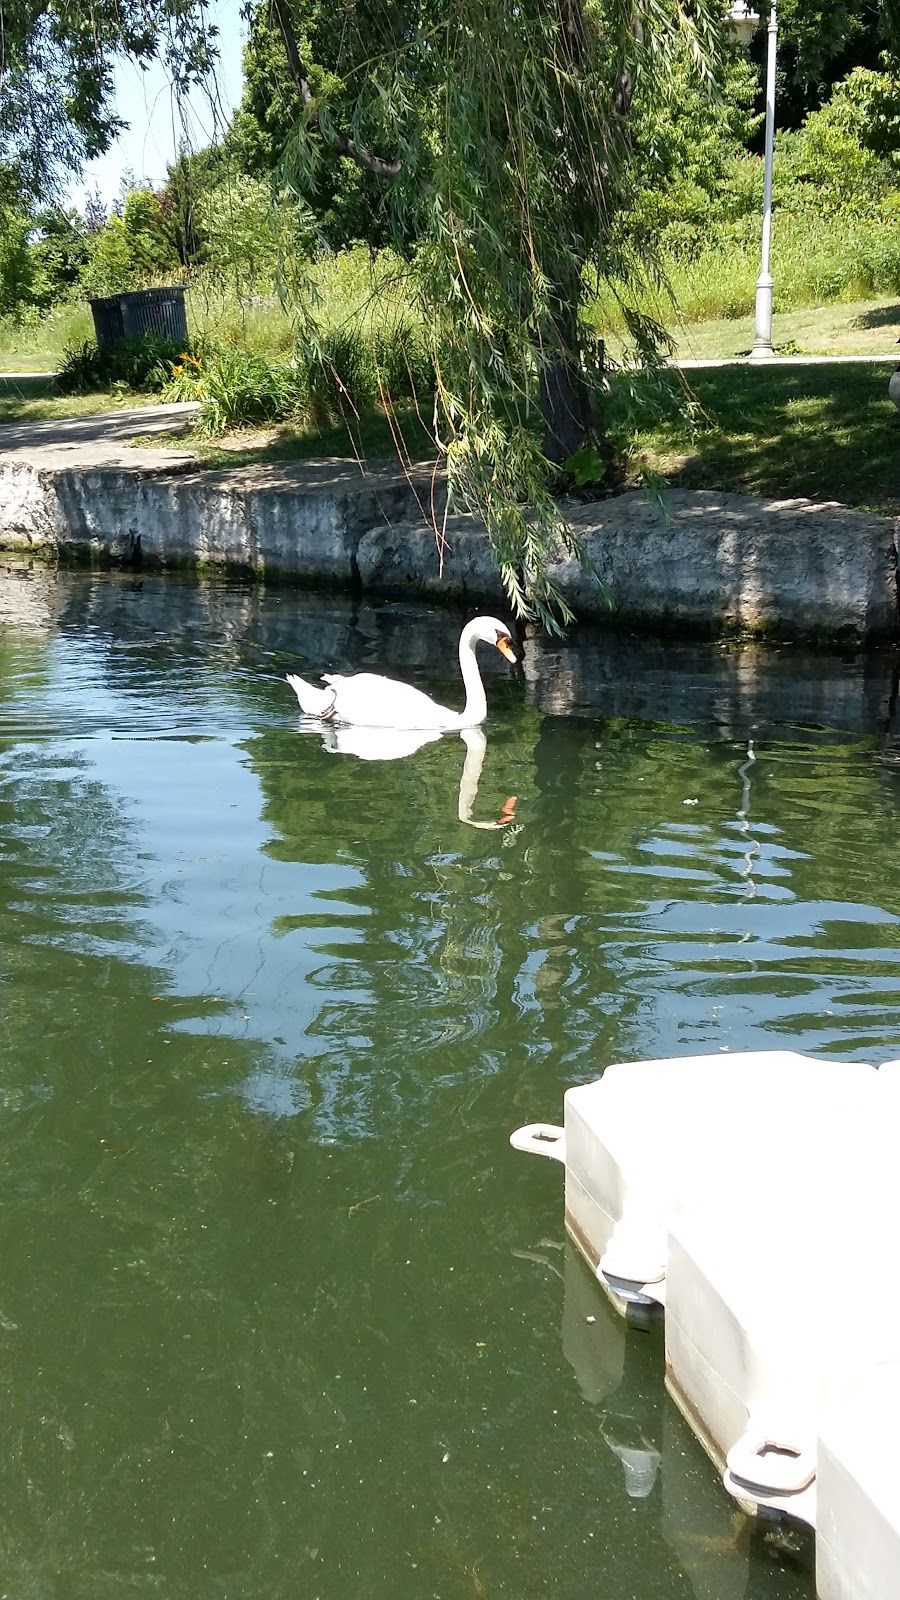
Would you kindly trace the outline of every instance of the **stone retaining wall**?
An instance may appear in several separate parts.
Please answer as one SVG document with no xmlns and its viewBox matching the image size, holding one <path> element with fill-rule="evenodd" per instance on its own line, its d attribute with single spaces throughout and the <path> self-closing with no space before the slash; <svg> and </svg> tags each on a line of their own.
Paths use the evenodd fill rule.
<svg viewBox="0 0 900 1600">
<path fill-rule="evenodd" d="M 502 607 L 503 595 L 480 524 L 468 516 L 449 518 L 442 562 L 431 525 L 432 487 L 427 471 L 407 477 L 387 463 L 362 473 L 352 463 L 330 462 L 211 471 L 155 466 L 72 468 L 29 464 L 20 457 L 0 459 L 0 548 L 163 567 L 207 563 L 377 594 L 418 595 Z M 776 501 L 708 491 L 668 493 L 663 511 L 638 492 L 569 510 L 594 569 L 589 572 L 561 553 L 553 568 L 555 579 L 579 616 L 678 632 L 755 632 L 794 638 L 898 639 L 896 525 L 887 518 L 803 500 Z"/>
</svg>

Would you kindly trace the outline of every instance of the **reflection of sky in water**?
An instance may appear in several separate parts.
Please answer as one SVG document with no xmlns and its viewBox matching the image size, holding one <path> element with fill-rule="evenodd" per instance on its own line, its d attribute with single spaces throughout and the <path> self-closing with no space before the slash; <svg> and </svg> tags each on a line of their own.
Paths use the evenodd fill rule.
<svg viewBox="0 0 900 1600">
<path fill-rule="evenodd" d="M 142 857 L 144 891 L 152 905 L 140 957 L 168 971 L 173 994 L 218 997 L 225 1003 L 203 1017 L 179 1019 L 174 1028 L 264 1041 L 267 1055 L 291 1064 L 316 1045 L 308 1036 L 324 1002 L 316 976 L 323 963 L 322 947 L 353 946 L 363 936 L 358 926 L 366 911 L 343 900 L 340 892 L 363 883 L 362 873 L 347 865 L 273 862 L 262 851 L 271 833 L 260 820 L 261 799 L 258 781 L 240 750 L 223 742 L 195 744 L 147 740 L 129 744 L 123 761 L 122 743 L 94 742 L 88 756 L 96 776 L 119 792 Z M 304 1104 L 305 1091 L 287 1069 L 283 1076 L 270 1063 L 260 1064 L 246 1088 L 250 1103 L 278 1114 L 291 1114 Z M 342 998 L 329 980 L 329 1004 Z M 288 932 L 278 933 L 279 918 L 291 921 Z"/>
<path fill-rule="evenodd" d="M 767 1048 L 778 1042 L 772 1035 L 788 1026 L 801 1029 L 806 1050 L 864 1052 L 870 1039 L 877 1052 L 893 1048 L 877 1000 L 896 1011 L 900 1002 L 900 942 L 878 941 L 874 930 L 900 925 L 899 917 L 875 905 L 829 900 L 796 900 L 791 864 L 813 860 L 813 854 L 787 848 L 773 824 L 742 819 L 720 825 L 741 838 L 729 838 L 702 824 L 669 824 L 636 842 L 637 861 L 612 852 L 590 852 L 601 870 L 623 880 L 657 880 L 675 885 L 685 898 L 650 899 L 606 919 L 604 941 L 608 958 L 627 989 L 641 998 L 641 1033 L 657 1025 L 650 1018 L 658 1007 L 677 1036 L 678 1048 Z M 648 1041 L 646 1055 L 664 1053 Z M 829 951 L 836 970 L 828 973 Z"/>
<path fill-rule="evenodd" d="M 166 971 L 168 995 L 223 1002 L 169 1023 L 170 1029 L 260 1041 L 261 1058 L 245 1087 L 249 1104 L 279 1115 L 295 1114 L 309 1096 L 291 1068 L 310 1046 L 307 1035 L 323 1004 L 316 974 L 322 963 L 320 946 L 351 946 L 360 936 L 357 926 L 366 909 L 347 905 L 340 893 L 363 882 L 360 872 L 344 864 L 274 863 L 261 850 L 271 833 L 262 822 L 260 785 L 241 748 L 213 733 L 231 726 L 235 737 L 246 734 L 246 711 L 231 694 L 223 705 L 208 682 L 198 688 L 186 674 L 175 684 L 143 679 L 138 692 L 117 690 L 110 676 L 109 650 L 91 637 L 54 639 L 45 677 L 19 686 L 14 705 L 3 707 L 3 735 L 24 735 L 40 743 L 13 748 L 0 762 L 12 772 L 72 779 L 82 808 L 97 784 L 130 842 L 131 895 L 122 894 L 121 861 L 104 862 L 102 826 L 97 859 L 71 861 L 66 892 L 55 891 L 54 916 L 67 950 L 127 957 L 136 936 L 135 958 Z M 96 914 L 96 898 L 105 878 L 119 892 L 105 924 Z M 94 903 L 89 912 L 73 891 L 80 876 Z M 47 834 L 51 824 L 14 829 L 18 838 Z M 277 932 L 282 917 L 290 922 L 289 932 Z"/>
</svg>

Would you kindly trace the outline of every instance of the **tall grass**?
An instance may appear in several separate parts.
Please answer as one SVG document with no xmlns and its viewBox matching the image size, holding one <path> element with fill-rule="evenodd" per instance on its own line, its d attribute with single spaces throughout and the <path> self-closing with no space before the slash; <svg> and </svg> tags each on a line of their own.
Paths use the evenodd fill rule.
<svg viewBox="0 0 900 1600">
<path fill-rule="evenodd" d="M 162 391 L 168 401 L 200 401 L 199 430 L 211 436 L 230 428 L 289 421 L 320 432 L 339 423 L 357 423 L 362 416 L 380 408 L 387 410 L 399 401 L 424 399 L 434 388 L 434 368 L 418 329 L 409 322 L 400 322 L 392 329 L 369 330 L 349 324 L 321 335 L 314 341 L 299 341 L 289 364 L 230 345 L 206 344 L 170 363 L 171 378 Z"/>
<path fill-rule="evenodd" d="M 418 320 L 405 292 L 402 264 L 388 253 L 372 260 L 367 249 L 359 248 L 324 257 L 310 266 L 305 278 L 305 291 L 314 302 L 318 322 L 329 334 L 353 328 L 369 339 L 393 330 L 399 321 L 407 325 Z M 298 318 L 286 307 L 275 287 L 262 285 L 257 293 L 239 293 L 234 281 L 209 273 L 199 273 L 187 284 L 186 305 L 190 335 L 203 342 L 234 346 L 252 354 L 287 361 L 294 355 L 300 330 Z M 79 347 L 93 337 L 93 320 L 86 300 L 63 303 L 45 315 L 31 314 L 21 319 L 0 318 L 0 365 L 13 369 L 55 370 L 67 349 Z"/>
<path fill-rule="evenodd" d="M 776 285 L 776 309 L 781 312 L 900 293 L 900 224 L 866 218 L 811 218 L 808 213 L 776 212 L 773 223 L 772 270 Z M 682 251 L 662 254 L 667 287 L 647 296 L 637 308 L 670 325 L 677 320 L 690 323 L 742 317 L 753 311 L 756 281 L 760 268 L 760 228 L 755 219 L 746 219 L 736 237 L 702 246 L 691 256 Z M 589 311 L 599 330 L 621 330 L 622 312 L 611 297 L 599 298 Z"/>
<path fill-rule="evenodd" d="M 59 304 L 51 311 L 42 315 L 32 314 L 22 319 L 0 317 L 0 368 L 15 371 L 52 371 L 57 368 L 65 350 L 80 345 L 93 336 L 93 323 L 88 306 L 83 301 Z"/>
</svg>

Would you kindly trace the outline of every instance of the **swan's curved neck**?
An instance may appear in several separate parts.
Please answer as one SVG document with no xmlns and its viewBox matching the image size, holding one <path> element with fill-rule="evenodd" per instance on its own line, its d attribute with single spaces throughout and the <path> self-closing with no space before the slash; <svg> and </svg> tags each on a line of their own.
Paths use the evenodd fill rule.
<svg viewBox="0 0 900 1600">
<path fill-rule="evenodd" d="M 461 716 L 461 727 L 471 727 L 481 724 L 486 720 L 487 712 L 486 694 L 475 654 L 477 639 L 470 630 L 471 624 L 462 631 L 459 643 L 459 655 L 460 667 L 466 694 L 465 706 Z"/>
</svg>

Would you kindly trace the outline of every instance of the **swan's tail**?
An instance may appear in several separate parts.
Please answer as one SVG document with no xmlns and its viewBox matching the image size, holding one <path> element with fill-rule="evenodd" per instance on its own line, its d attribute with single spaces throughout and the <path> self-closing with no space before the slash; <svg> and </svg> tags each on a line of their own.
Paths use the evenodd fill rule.
<svg viewBox="0 0 900 1600">
<path fill-rule="evenodd" d="M 322 689 L 308 683 L 296 674 L 286 674 L 286 680 L 295 693 L 304 714 L 326 720 L 333 711 L 336 695 L 333 687 Z"/>
</svg>

